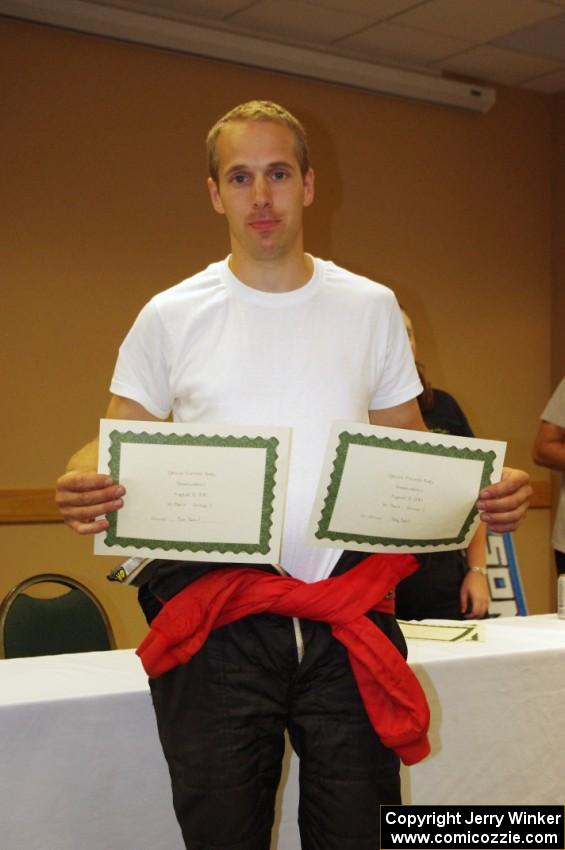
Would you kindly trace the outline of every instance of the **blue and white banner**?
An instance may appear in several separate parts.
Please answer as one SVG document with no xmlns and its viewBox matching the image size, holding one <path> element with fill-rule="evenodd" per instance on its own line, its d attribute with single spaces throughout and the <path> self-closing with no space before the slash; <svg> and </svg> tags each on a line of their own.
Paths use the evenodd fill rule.
<svg viewBox="0 0 565 850">
<path fill-rule="evenodd" d="M 511 533 L 506 532 L 502 534 L 488 532 L 487 539 L 487 561 L 490 598 L 489 613 L 490 617 L 528 615 L 526 602 Z"/>
</svg>

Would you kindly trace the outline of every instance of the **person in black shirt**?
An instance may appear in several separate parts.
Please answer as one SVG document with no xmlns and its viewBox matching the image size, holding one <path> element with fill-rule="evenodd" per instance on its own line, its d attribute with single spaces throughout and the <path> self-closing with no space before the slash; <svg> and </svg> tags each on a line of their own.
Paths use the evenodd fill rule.
<svg viewBox="0 0 565 850">
<path fill-rule="evenodd" d="M 489 594 L 486 573 L 486 531 L 481 523 L 467 551 L 459 550 L 420 555 L 421 569 L 396 587 L 396 616 L 401 620 L 484 618 L 488 612 Z M 444 390 L 433 388 L 427 379 L 422 366 L 416 363 L 424 390 L 417 400 L 425 423 L 430 431 L 468 437 L 474 435 L 465 415 L 455 398 Z M 412 322 L 406 311 L 402 308 L 405 324 L 414 355 L 416 358 L 416 342 Z"/>
</svg>

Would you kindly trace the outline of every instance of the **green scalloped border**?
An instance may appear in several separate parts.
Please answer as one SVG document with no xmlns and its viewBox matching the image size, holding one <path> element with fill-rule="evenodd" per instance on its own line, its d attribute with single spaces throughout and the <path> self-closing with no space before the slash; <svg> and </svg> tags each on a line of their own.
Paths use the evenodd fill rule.
<svg viewBox="0 0 565 850">
<path fill-rule="evenodd" d="M 259 542 L 250 544 L 191 541 L 173 541 L 127 537 L 123 537 L 118 534 L 117 521 L 118 511 L 107 515 L 110 524 L 105 537 L 105 544 L 109 547 L 118 546 L 177 552 L 198 552 L 229 554 L 260 554 L 267 555 L 271 549 L 272 519 L 274 504 L 279 441 L 276 437 L 243 437 L 212 435 L 171 434 L 139 432 L 113 430 L 109 435 L 110 444 L 109 453 L 109 472 L 115 482 L 120 483 L 120 470 L 121 448 L 123 444 L 152 444 L 247 448 L 260 448 L 266 450 L 266 458 Z"/>
<path fill-rule="evenodd" d="M 337 532 L 328 530 L 330 525 L 345 466 L 349 446 L 356 445 L 388 449 L 470 460 L 478 460 L 483 462 L 480 490 L 490 484 L 496 456 L 494 451 L 484 451 L 480 449 L 460 448 L 453 446 L 436 445 L 373 435 L 353 434 L 346 432 L 341 432 L 324 503 L 315 535 L 317 539 L 337 542 L 376 545 L 419 547 L 445 545 L 463 542 L 478 512 L 476 506 L 472 508 L 455 537 L 436 539 L 404 539 Z"/>
</svg>

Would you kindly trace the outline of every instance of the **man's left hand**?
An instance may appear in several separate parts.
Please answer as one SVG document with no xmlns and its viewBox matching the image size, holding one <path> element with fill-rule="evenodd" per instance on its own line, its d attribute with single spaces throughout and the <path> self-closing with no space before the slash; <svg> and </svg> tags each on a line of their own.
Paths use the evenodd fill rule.
<svg viewBox="0 0 565 850">
<path fill-rule="evenodd" d="M 501 481 L 486 487 L 480 491 L 479 498 L 477 505 L 481 519 L 491 531 L 499 533 L 515 530 L 523 519 L 528 509 L 529 501 L 533 491 L 529 483 L 531 477 L 524 471 L 504 467 L 502 474 Z"/>
</svg>

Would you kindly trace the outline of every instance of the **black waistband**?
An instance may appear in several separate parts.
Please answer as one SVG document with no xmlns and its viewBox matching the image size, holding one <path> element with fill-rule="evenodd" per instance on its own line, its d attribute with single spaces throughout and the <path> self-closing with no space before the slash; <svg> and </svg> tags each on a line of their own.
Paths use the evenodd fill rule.
<svg viewBox="0 0 565 850">
<path fill-rule="evenodd" d="M 155 559 L 146 569 L 147 580 L 140 586 L 138 593 L 138 599 L 147 620 L 149 624 L 159 611 L 164 603 L 173 597 L 189 585 L 210 572 L 228 567 L 233 568 L 251 568 L 278 575 L 278 571 L 271 564 L 213 563 L 209 562 L 177 561 Z M 329 577 L 335 577 L 343 574 L 367 557 L 368 553 L 349 551 L 343 551 Z"/>
</svg>

